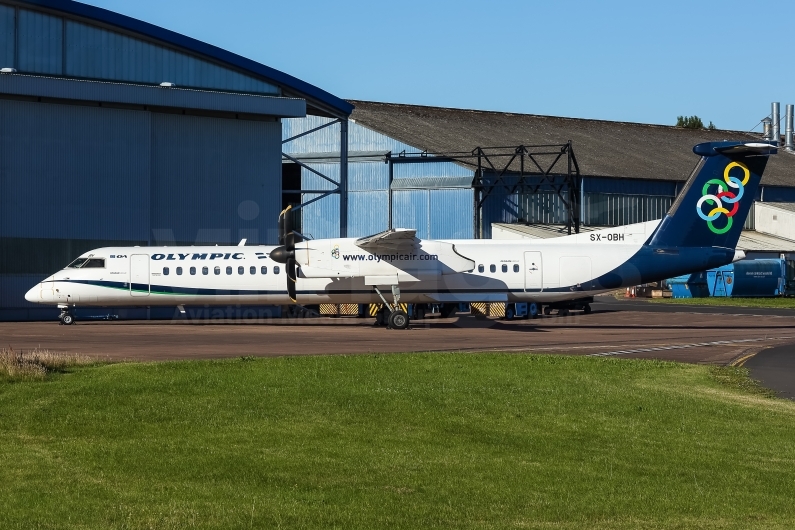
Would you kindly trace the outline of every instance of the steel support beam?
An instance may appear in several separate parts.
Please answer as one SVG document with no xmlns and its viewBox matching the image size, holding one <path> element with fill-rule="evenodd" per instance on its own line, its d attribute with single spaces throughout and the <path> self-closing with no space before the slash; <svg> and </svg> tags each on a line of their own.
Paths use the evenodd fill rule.
<svg viewBox="0 0 795 530">
<path fill-rule="evenodd" d="M 348 230 L 348 127 L 349 123 L 347 119 L 340 120 L 340 162 L 339 179 L 340 207 L 340 238 L 346 238 Z"/>
</svg>

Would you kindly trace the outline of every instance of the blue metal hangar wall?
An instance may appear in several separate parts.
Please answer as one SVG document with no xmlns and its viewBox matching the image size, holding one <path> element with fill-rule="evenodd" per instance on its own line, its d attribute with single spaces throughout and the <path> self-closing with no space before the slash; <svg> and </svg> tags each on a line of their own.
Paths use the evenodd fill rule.
<svg viewBox="0 0 795 530">
<path fill-rule="evenodd" d="M 510 153 L 517 146 L 563 144 L 571 139 L 579 170 L 576 183 L 581 199 L 575 209 L 584 227 L 619 225 L 658 219 L 665 214 L 698 160 L 691 150 L 697 143 L 730 139 L 760 139 L 758 135 L 735 131 L 683 129 L 678 127 L 361 101 L 350 101 L 355 105 L 349 124 L 347 236 L 363 236 L 392 227 L 417 228 L 420 238 L 491 238 L 493 225 L 560 225 L 567 222 L 568 213 L 562 196 L 539 180 L 539 170 L 525 156 L 525 167 L 532 192 L 516 190 L 517 162 L 505 154 L 490 157 L 493 169 L 483 162 L 481 178 L 477 178 L 475 157 L 464 156 L 480 147 L 503 146 L 502 153 Z M 301 187 L 304 195 L 291 197 L 289 202 L 311 201 L 333 186 L 320 175 L 338 178 L 336 121 L 311 115 L 307 118 L 284 120 L 284 139 L 315 130 L 285 144 L 285 175 L 292 175 L 294 183 L 284 189 Z M 757 200 L 773 203 L 795 203 L 795 154 L 783 151 L 769 162 Z M 339 236 L 339 197 L 333 195 L 303 207 L 302 226 L 304 233 L 317 238 Z M 550 167 L 550 155 L 537 157 L 545 171 Z M 558 164 L 552 173 L 566 172 L 565 164 Z M 789 251 L 785 248 L 759 247 L 767 251 Z M 507 164 L 508 169 L 498 184 L 498 177 Z M 753 229 L 753 213 L 745 226 Z M 438 156 L 453 153 L 453 159 Z M 293 163 L 302 160 L 303 168 Z M 795 239 L 794 227 L 790 239 Z"/>
<path fill-rule="evenodd" d="M 251 244 L 277 243 L 277 216 L 281 208 L 281 119 L 303 117 L 308 113 L 343 120 L 351 113 L 352 105 L 296 78 L 204 43 L 120 14 L 68 0 L 0 0 L 0 119 L 0 319 L 52 318 L 51 310 L 37 308 L 23 300 L 26 289 L 88 249 L 110 245 L 229 244 L 246 237 Z"/>
</svg>

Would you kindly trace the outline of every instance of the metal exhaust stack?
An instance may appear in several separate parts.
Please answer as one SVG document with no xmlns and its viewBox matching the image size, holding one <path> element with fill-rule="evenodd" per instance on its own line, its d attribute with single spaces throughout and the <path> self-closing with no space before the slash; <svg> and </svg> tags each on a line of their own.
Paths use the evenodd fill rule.
<svg viewBox="0 0 795 530">
<path fill-rule="evenodd" d="M 795 119 L 795 105 L 791 104 L 787 104 L 785 108 L 785 149 L 788 151 L 795 151 L 795 141 L 793 127 Z"/>
<path fill-rule="evenodd" d="M 780 123 L 781 119 L 780 112 L 780 102 L 772 102 L 772 140 L 778 144 L 780 143 L 781 136 L 780 135 Z"/>
<path fill-rule="evenodd" d="M 772 140 L 772 127 L 771 125 L 772 121 L 770 117 L 766 117 L 762 120 L 763 128 L 763 138 L 766 140 Z"/>
</svg>

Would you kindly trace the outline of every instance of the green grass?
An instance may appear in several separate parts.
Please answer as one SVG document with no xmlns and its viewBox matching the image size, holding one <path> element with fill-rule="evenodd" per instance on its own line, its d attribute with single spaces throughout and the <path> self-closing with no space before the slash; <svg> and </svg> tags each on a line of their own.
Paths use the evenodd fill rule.
<svg viewBox="0 0 795 530">
<path fill-rule="evenodd" d="M 396 355 L 301 357 L 78 367 L 38 382 L 0 383 L 0 528 L 768 528 L 793 528 L 795 519 L 795 403 L 768 398 L 743 382 L 746 372 L 664 362 L 510 354 L 404 354 Z"/>
<path fill-rule="evenodd" d="M 745 298 L 736 298 L 710 297 L 708 298 L 669 298 L 639 299 L 657 303 L 705 306 L 742 307 L 769 308 L 795 309 L 795 297 Z"/>
</svg>

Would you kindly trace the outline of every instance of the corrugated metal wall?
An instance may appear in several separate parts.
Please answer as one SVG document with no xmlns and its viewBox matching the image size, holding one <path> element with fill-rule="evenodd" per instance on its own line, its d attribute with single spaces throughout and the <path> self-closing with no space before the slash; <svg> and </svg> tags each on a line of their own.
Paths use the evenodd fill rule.
<svg viewBox="0 0 795 530">
<path fill-rule="evenodd" d="M 18 30 L 19 62 L 17 69 L 22 72 L 31 72 L 47 74 L 61 74 L 63 70 L 63 22 L 61 18 L 26 10 L 19 10 Z"/>
<path fill-rule="evenodd" d="M 378 151 L 391 152 L 396 155 L 402 151 L 415 152 L 419 150 L 379 133 L 358 124 L 354 121 L 350 121 L 348 132 L 349 151 Z M 339 124 L 334 124 L 283 145 L 284 152 L 292 154 L 321 153 L 338 153 L 340 149 Z M 308 116 L 305 118 L 283 119 L 283 138 L 287 139 L 330 122 L 334 119 L 315 116 Z"/>
<path fill-rule="evenodd" d="M 7 237 L 124 240 L 148 240 L 148 223 L 124 222 L 131 219 L 149 220 L 150 127 L 150 112 L 6 100 L 0 100 L 0 236 Z M 119 222 L 105 222 L 115 219 Z"/>
<path fill-rule="evenodd" d="M 0 5 L 0 68 L 7 67 L 14 67 L 15 44 L 15 11 L 11 6 Z"/>
<path fill-rule="evenodd" d="M 672 204 L 675 197 L 653 196 L 639 196 L 619 194 L 591 193 L 586 193 L 583 201 L 584 211 L 584 224 L 599 226 L 615 226 L 642 222 L 660 219 L 664 216 Z"/>
<path fill-rule="evenodd" d="M 274 95 L 279 94 L 278 87 L 259 79 L 199 58 L 106 29 L 26 9 L 19 9 L 17 22 L 18 42 L 18 64 L 13 64 L 15 53 L 14 8 L 2 4 L 0 8 L 0 57 L 4 62 L 0 67 L 13 66 L 21 72 L 60 75 L 84 78 L 158 84 L 164 81 L 175 82 L 178 86 Z"/>
<path fill-rule="evenodd" d="M 62 267 L 81 253 L 96 247 L 116 245 L 194 243 L 235 243 L 245 236 L 251 244 L 277 242 L 277 217 L 280 209 L 280 124 L 276 121 L 251 121 L 155 113 L 140 111 L 0 99 L 0 289 L 0 318 L 24 318 L 22 311 L 33 306 L 24 301 L 24 292 L 45 276 Z"/>
<path fill-rule="evenodd" d="M 274 228 L 280 211 L 280 184 L 281 158 L 279 149 L 281 130 L 279 122 L 250 121 L 165 114 L 152 114 L 152 210 L 151 225 L 156 235 L 172 243 L 200 244 L 205 243 L 234 244 L 245 236 L 251 244 L 277 243 L 277 234 L 267 231 Z"/>
</svg>

